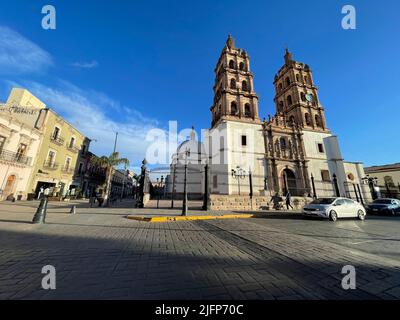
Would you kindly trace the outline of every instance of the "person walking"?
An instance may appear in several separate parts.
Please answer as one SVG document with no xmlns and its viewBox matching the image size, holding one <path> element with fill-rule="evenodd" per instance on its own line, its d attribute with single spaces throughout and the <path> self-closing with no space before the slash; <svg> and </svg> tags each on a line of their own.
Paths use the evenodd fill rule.
<svg viewBox="0 0 400 320">
<path fill-rule="evenodd" d="M 278 210 L 283 209 L 283 207 L 281 203 L 282 199 L 283 200 L 281 196 L 280 196 L 278 192 L 277 191 L 273 197 L 272 195 L 271 201 L 269 203 L 273 202 L 273 208 L 274 210 Z"/>
<path fill-rule="evenodd" d="M 90 194 L 89 199 L 90 207 L 91 209 L 94 205 L 96 200 L 96 195 L 94 191 Z"/>
<path fill-rule="evenodd" d="M 40 187 L 40 189 L 38 195 L 37 200 L 40 200 L 42 195 L 43 195 L 44 191 L 43 187 Z"/>
<path fill-rule="evenodd" d="M 44 191 L 44 194 L 47 198 L 49 196 L 50 192 L 50 188 L 47 187 Z"/>
<path fill-rule="evenodd" d="M 294 209 L 292 205 L 291 204 L 291 195 L 289 191 L 288 191 L 286 195 L 286 202 L 287 210 L 289 210 L 289 206 L 292 210 Z"/>
</svg>

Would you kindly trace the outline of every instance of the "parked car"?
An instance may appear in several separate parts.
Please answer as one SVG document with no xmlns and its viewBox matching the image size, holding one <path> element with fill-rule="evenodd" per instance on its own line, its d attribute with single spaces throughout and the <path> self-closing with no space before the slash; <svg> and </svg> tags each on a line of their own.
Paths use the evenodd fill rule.
<svg viewBox="0 0 400 320">
<path fill-rule="evenodd" d="M 377 199 L 367 206 L 367 211 L 368 213 L 377 214 L 391 214 L 393 215 L 400 214 L 400 200 L 387 198 L 383 198 L 381 199 Z"/>
<path fill-rule="evenodd" d="M 309 217 L 317 217 L 329 219 L 332 221 L 336 221 L 339 218 L 356 217 L 361 220 L 364 220 L 366 216 L 366 211 L 364 207 L 359 203 L 353 200 L 347 198 L 337 197 L 333 197 L 329 198 L 324 198 L 316 199 L 309 204 L 303 207 L 303 215 Z"/>
</svg>

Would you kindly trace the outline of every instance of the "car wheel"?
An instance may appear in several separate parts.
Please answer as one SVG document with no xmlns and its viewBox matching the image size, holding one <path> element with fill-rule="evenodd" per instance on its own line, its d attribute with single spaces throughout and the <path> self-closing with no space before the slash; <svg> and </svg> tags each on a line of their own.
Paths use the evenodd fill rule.
<svg viewBox="0 0 400 320">
<path fill-rule="evenodd" d="M 333 222 L 337 221 L 337 214 L 336 212 L 332 210 L 330 213 L 329 217 L 332 222 L 333 220 Z"/>
<path fill-rule="evenodd" d="M 357 215 L 359 220 L 365 220 L 365 216 L 366 216 L 364 211 L 363 210 L 359 210 Z"/>
</svg>

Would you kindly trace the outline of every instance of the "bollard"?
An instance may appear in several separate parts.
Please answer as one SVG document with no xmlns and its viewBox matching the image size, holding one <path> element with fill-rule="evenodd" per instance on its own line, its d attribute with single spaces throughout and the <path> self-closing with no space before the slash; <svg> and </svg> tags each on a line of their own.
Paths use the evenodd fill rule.
<svg viewBox="0 0 400 320">
<path fill-rule="evenodd" d="M 33 218 L 32 223 L 35 224 L 41 224 L 45 223 L 45 220 L 47 212 L 47 207 L 48 199 L 47 197 L 43 197 L 40 202 L 39 206 Z"/>
<path fill-rule="evenodd" d="M 72 205 L 70 212 L 70 214 L 76 214 L 76 205 Z"/>
</svg>

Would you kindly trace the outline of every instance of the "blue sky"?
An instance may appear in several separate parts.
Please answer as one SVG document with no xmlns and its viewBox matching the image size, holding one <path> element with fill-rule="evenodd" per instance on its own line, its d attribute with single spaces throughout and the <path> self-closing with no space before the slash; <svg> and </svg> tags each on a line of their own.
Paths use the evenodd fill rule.
<svg viewBox="0 0 400 320">
<path fill-rule="evenodd" d="M 13 0 L 0 2 L 0 100 L 5 101 L 11 86 L 24 86 L 96 141 L 92 145 L 93 151 L 99 154 L 108 154 L 112 151 L 114 131 L 120 132 L 118 151 L 130 158 L 133 165 L 137 166 L 145 151 L 145 133 L 152 128 L 168 129 L 168 120 L 177 120 L 180 130 L 194 125 L 198 130 L 210 127 L 211 116 L 209 111 L 213 97 L 214 68 L 229 32 L 235 38 L 237 46 L 246 49 L 251 59 L 251 68 L 255 75 L 255 89 L 259 96 L 260 118 L 274 113 L 273 96 L 273 77 L 282 64 L 285 45 L 293 52 L 295 59 L 309 64 L 313 70 L 321 101 L 325 108 L 328 126 L 339 137 L 343 155 L 348 161 L 362 161 L 367 165 L 399 162 L 400 146 L 399 137 L 400 101 L 400 43 L 398 39 L 400 28 L 400 2 L 395 0 L 331 1 L 308 0 L 300 1 L 133 1 L 124 0 L 102 1 L 83 0 L 52 1 Z M 341 8 L 348 3 L 356 7 L 357 13 L 357 30 L 343 30 L 341 26 Z M 41 8 L 47 4 L 55 5 L 57 12 L 57 30 L 45 30 L 41 28 Z"/>
</svg>

